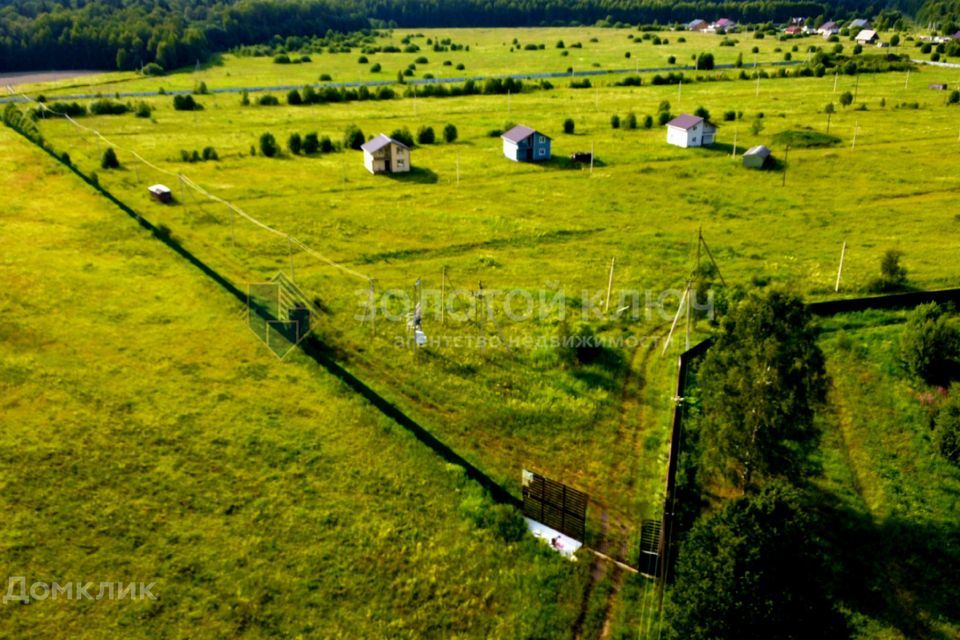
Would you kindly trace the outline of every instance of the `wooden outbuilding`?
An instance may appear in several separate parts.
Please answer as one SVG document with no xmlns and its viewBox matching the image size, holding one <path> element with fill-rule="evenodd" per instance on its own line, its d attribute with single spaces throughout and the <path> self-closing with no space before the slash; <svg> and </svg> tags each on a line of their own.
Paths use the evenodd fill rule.
<svg viewBox="0 0 960 640">
<path fill-rule="evenodd" d="M 773 161 L 770 149 L 763 145 L 757 145 L 747 150 L 744 154 L 742 160 L 744 168 L 763 169 L 771 165 Z"/>
<path fill-rule="evenodd" d="M 161 184 L 156 184 L 148 187 L 148 191 L 153 199 L 159 202 L 168 203 L 173 200 L 173 195 L 171 189 Z"/>
</svg>

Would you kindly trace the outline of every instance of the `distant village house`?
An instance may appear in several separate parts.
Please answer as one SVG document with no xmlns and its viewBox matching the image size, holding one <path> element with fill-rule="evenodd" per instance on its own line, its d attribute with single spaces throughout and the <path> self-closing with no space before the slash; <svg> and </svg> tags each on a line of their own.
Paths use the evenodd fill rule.
<svg viewBox="0 0 960 640">
<path fill-rule="evenodd" d="M 686 30 L 690 31 L 694 31 L 701 32 L 706 30 L 710 25 L 704 20 L 700 19 L 696 19 L 686 24 Z"/>
<path fill-rule="evenodd" d="M 677 117 L 667 123 L 667 143 L 684 148 L 692 147 L 708 146 L 713 144 L 716 134 L 716 127 L 701 117 L 697 116 L 684 114 Z"/>
<path fill-rule="evenodd" d="M 544 134 L 523 125 L 517 125 L 502 135 L 504 156 L 512 160 L 520 162 L 532 162 L 549 160 L 551 156 L 551 139 Z"/>
<path fill-rule="evenodd" d="M 828 38 L 834 35 L 839 35 L 840 29 L 837 23 L 833 21 L 829 21 L 820 26 L 818 31 L 824 38 Z"/>
<path fill-rule="evenodd" d="M 364 165 L 368 171 L 374 174 L 389 173 L 402 173 L 410 171 L 410 148 L 398 141 L 391 138 L 383 133 L 371 139 L 361 146 L 364 156 Z"/>
</svg>

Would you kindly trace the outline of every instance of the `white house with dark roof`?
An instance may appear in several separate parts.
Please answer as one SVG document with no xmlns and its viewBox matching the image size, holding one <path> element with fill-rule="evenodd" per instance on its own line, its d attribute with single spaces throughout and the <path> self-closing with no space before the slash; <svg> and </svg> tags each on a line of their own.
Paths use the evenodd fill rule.
<svg viewBox="0 0 960 640">
<path fill-rule="evenodd" d="M 712 145 L 715 140 L 716 132 L 716 127 L 701 117 L 697 116 L 684 114 L 677 117 L 667 123 L 667 143 L 684 148 Z"/>
<path fill-rule="evenodd" d="M 818 31 L 824 38 L 828 38 L 831 36 L 839 34 L 840 30 L 839 26 L 836 22 L 832 21 L 828 21 L 821 25 Z"/>
<path fill-rule="evenodd" d="M 364 165 L 372 174 L 387 173 L 401 173 L 410 171 L 410 148 L 404 144 L 382 133 L 371 139 L 361 146 L 364 156 Z"/>
<path fill-rule="evenodd" d="M 549 160 L 551 156 L 551 139 L 542 133 L 523 125 L 517 125 L 502 135 L 504 156 L 517 162 L 532 162 Z"/>
</svg>

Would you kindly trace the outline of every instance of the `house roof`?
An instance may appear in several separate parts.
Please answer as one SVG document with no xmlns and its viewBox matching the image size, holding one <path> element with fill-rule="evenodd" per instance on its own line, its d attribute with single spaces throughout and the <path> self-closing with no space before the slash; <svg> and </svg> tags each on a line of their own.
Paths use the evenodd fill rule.
<svg viewBox="0 0 960 640">
<path fill-rule="evenodd" d="M 718 27 L 726 27 L 735 25 L 736 23 L 732 20 L 725 18 L 719 18 L 714 24 Z"/>
<path fill-rule="evenodd" d="M 855 39 L 859 41 L 860 40 L 871 40 L 877 37 L 877 32 L 874 30 L 865 29 L 860 31 L 857 35 Z"/>
<path fill-rule="evenodd" d="M 361 150 L 366 152 L 373 153 L 392 143 L 397 145 L 405 149 L 410 149 L 404 144 L 391 138 L 385 134 L 381 133 L 381 134 L 369 140 L 361 146 Z"/>
<path fill-rule="evenodd" d="M 160 184 L 156 184 L 148 187 L 148 191 L 155 193 L 169 193 L 172 191 L 164 185 Z"/>
<path fill-rule="evenodd" d="M 701 117 L 692 115 L 684 114 L 675 118 L 667 123 L 667 126 L 677 127 L 686 130 L 690 129 L 705 120 Z"/>
<path fill-rule="evenodd" d="M 500 137 L 511 142 L 518 143 L 523 140 L 538 132 L 533 129 L 523 125 L 517 125 L 507 131 Z M 548 137 L 543 134 L 539 134 Z"/>
<path fill-rule="evenodd" d="M 764 145 L 759 145 L 752 147 L 745 152 L 744 156 L 759 156 L 765 158 L 770 156 L 771 152 L 769 148 Z"/>
<path fill-rule="evenodd" d="M 823 30 L 827 30 L 836 29 L 838 26 L 836 22 L 832 21 L 828 21 L 821 25 L 820 29 Z"/>
<path fill-rule="evenodd" d="M 870 24 L 869 20 L 865 19 L 856 19 L 852 21 L 848 26 L 854 28 L 863 28 L 869 26 Z"/>
<path fill-rule="evenodd" d="M 705 20 L 701 19 L 695 19 L 690 22 L 686 25 L 688 30 L 698 26 L 702 25 L 706 26 L 707 24 Z"/>
</svg>

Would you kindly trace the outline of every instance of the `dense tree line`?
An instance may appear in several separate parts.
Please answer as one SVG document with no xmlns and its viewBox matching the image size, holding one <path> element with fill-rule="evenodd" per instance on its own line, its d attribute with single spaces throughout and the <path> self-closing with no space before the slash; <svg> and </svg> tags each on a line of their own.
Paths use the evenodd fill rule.
<svg viewBox="0 0 960 640">
<path fill-rule="evenodd" d="M 742 23 L 781 22 L 798 15 L 841 17 L 878 14 L 882 7 L 867 0 L 844 0 L 840 4 L 814 0 L 690 0 L 672 3 L 665 0 L 337 0 L 254 0 L 241 3 L 236 0 L 112 0 L 108 2 L 76 2 L 72 0 L 11 0 L 0 7 L 0 70 L 63 68 L 137 69 L 152 63 L 167 70 L 205 60 L 214 52 L 266 44 L 284 46 L 338 33 L 369 31 L 372 27 L 512 26 L 578 24 L 674 24 L 700 17 L 708 19 L 724 16 Z M 918 7 L 918 0 L 900 0 L 892 5 L 942 24 L 954 24 L 960 14 L 959 0 L 928 0 Z"/>
<path fill-rule="evenodd" d="M 99 68 L 139 69 L 144 64 L 155 62 L 166 70 L 209 59 L 211 53 L 246 44 L 267 42 L 277 33 L 302 36 L 364 29 L 369 25 L 359 6 L 353 7 L 345 2 L 278 0 L 237 3 L 232 0 L 118 0 L 86 3 L 63 0 L 12 0 L 0 8 L 0 69 Z"/>
</svg>

